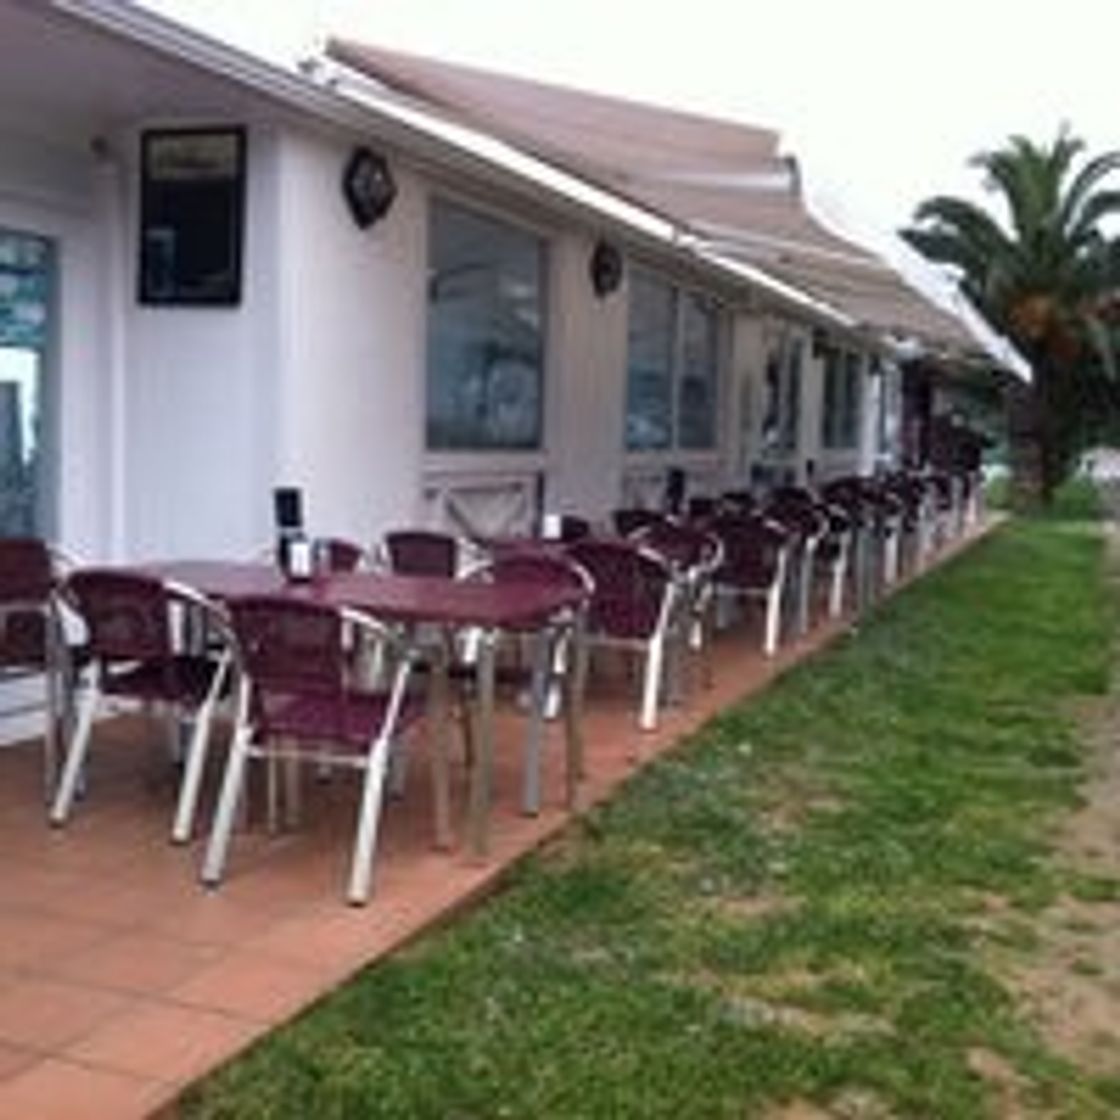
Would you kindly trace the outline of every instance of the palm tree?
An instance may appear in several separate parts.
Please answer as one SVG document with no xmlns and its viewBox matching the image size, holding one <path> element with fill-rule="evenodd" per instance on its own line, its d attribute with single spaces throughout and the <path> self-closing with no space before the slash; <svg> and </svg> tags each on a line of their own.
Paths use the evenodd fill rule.
<svg viewBox="0 0 1120 1120">
<path fill-rule="evenodd" d="M 1113 375 L 1113 340 L 1109 324 L 1120 287 L 1120 247 L 1101 230 L 1103 218 L 1120 212 L 1120 190 L 1103 188 L 1102 181 L 1120 167 L 1120 152 L 1111 151 L 1081 162 L 1083 142 L 1062 129 L 1051 146 L 1039 146 L 1021 136 L 1012 136 L 1005 147 L 978 155 L 971 161 L 985 173 L 985 186 L 1003 197 L 1003 220 L 972 202 L 952 196 L 935 196 L 918 205 L 912 226 L 901 231 L 903 238 L 930 260 L 951 267 L 963 293 L 993 329 L 1009 338 L 1032 367 L 1032 383 L 1017 393 L 1009 414 L 1017 485 L 1024 496 L 1046 502 L 1067 471 L 1088 406 L 1104 374 Z"/>
</svg>

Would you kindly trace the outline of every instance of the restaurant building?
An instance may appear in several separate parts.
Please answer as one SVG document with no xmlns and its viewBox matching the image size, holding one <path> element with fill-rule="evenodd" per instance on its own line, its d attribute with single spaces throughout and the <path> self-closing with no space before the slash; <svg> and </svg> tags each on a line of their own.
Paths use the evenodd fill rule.
<svg viewBox="0 0 1120 1120">
<path fill-rule="evenodd" d="M 659 501 L 669 467 L 682 469 L 690 493 L 868 470 L 899 461 L 903 366 L 919 354 L 925 364 L 974 360 L 981 347 L 958 319 L 921 297 L 879 258 L 822 226 L 805 208 L 796 169 L 771 131 L 337 43 L 301 67 L 281 68 L 131 5 L 58 0 L 0 6 L 0 533 L 40 532 L 85 559 L 250 555 L 271 537 L 272 487 L 302 486 L 311 530 L 371 543 L 390 525 L 425 523 L 491 531 L 527 527 L 546 509 L 601 517 L 618 504 Z"/>
</svg>

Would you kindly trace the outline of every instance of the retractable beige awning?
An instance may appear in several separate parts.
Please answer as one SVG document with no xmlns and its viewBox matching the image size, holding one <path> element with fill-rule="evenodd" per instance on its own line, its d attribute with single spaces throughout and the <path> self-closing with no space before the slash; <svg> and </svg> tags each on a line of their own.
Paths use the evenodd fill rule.
<svg viewBox="0 0 1120 1120">
<path fill-rule="evenodd" d="M 327 48 L 330 58 L 429 108 L 464 123 L 647 208 L 669 220 L 712 255 L 750 265 L 826 303 L 868 330 L 964 357 L 986 352 L 997 361 L 993 346 L 956 316 L 920 293 L 881 257 L 823 225 L 806 207 L 795 163 L 781 154 L 779 133 L 768 129 L 415 56 L 350 41 L 332 40 Z"/>
</svg>

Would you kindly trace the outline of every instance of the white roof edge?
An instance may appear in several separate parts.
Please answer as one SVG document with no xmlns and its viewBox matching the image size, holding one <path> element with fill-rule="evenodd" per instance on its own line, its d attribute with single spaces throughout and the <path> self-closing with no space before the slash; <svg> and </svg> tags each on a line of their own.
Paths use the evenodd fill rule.
<svg viewBox="0 0 1120 1120">
<path fill-rule="evenodd" d="M 745 262 L 723 256 L 710 246 L 701 241 L 690 245 L 695 256 L 748 283 L 787 305 L 792 305 L 816 321 L 847 331 L 856 331 L 859 326 L 858 322 L 841 311 L 801 290 L 780 280 Z"/>
</svg>

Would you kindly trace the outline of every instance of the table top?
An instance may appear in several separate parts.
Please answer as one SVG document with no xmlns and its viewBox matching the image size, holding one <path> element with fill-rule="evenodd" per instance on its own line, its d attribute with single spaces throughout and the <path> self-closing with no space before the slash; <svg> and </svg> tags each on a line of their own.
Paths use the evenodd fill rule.
<svg viewBox="0 0 1120 1120">
<path fill-rule="evenodd" d="M 226 599 L 249 595 L 278 595 L 364 610 L 380 618 L 409 623 L 430 622 L 500 628 L 522 626 L 540 622 L 579 602 L 579 591 L 518 582 L 485 583 L 426 576 L 410 576 L 366 571 L 326 574 L 306 582 L 288 581 L 274 565 L 202 560 L 187 560 L 144 565 L 144 570 L 162 578 L 181 582 L 213 598 Z"/>
</svg>

